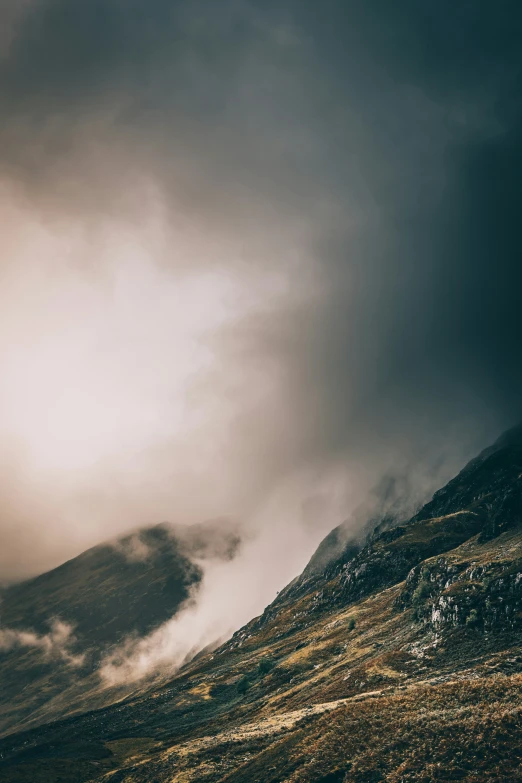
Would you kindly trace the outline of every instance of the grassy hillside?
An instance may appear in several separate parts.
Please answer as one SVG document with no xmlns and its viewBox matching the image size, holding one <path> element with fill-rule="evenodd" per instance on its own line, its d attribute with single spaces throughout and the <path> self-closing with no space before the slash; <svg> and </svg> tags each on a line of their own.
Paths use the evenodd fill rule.
<svg viewBox="0 0 522 783">
<path fill-rule="evenodd" d="M 502 782 L 522 780 L 522 517 L 522 443 L 512 436 L 481 455 L 412 519 L 374 534 L 362 548 L 350 547 L 318 573 L 307 571 L 279 595 L 276 601 L 214 652 L 200 655 L 163 686 L 149 689 L 116 705 L 6 737 L 0 744 L 3 778 L 14 783 L 46 781 L 124 783 L 312 783 L 428 781 Z"/>
<path fill-rule="evenodd" d="M 200 582 L 201 570 L 191 558 L 208 555 L 208 541 L 212 542 L 214 555 L 232 558 L 239 544 L 237 536 L 230 528 L 208 525 L 188 528 L 159 525 L 91 549 L 47 573 L 7 588 L 2 593 L 0 607 L 0 733 L 23 725 L 60 717 L 71 711 L 103 704 L 128 693 L 128 689 L 115 689 L 112 693 L 100 692 L 97 670 L 101 656 L 128 636 L 145 635 L 173 616 Z M 34 640 L 25 641 L 21 635 L 30 632 Z M 2 630 L 7 639 L 2 650 Z"/>
</svg>

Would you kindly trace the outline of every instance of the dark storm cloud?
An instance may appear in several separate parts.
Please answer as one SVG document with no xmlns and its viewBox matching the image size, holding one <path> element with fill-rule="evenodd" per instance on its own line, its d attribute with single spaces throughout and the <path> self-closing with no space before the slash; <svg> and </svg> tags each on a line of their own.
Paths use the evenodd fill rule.
<svg viewBox="0 0 522 783">
<path fill-rule="evenodd" d="M 291 31 L 285 33 L 284 12 L 271 21 L 269 5 L 261 11 L 251 4 L 231 2 L 220 4 L 150 2 L 119 3 L 115 1 L 86 3 L 61 1 L 34 3 L 15 31 L 2 73 L 2 100 L 9 123 L 3 134 L 3 161 L 17 175 L 36 184 L 42 179 L 47 193 L 53 184 L 83 202 L 93 189 L 111 188 L 105 173 L 92 170 L 92 154 L 98 153 L 120 184 L 126 169 L 142 171 L 161 181 L 171 198 L 188 210 L 206 211 L 208 220 L 224 218 L 241 220 L 246 191 L 248 205 L 258 189 L 269 196 L 288 176 L 288 169 L 296 176 L 303 157 L 283 138 L 304 100 L 291 92 L 299 76 Z"/>
<path fill-rule="evenodd" d="M 263 494 L 278 475 L 296 466 L 346 454 L 347 466 L 368 465 L 371 475 L 388 466 L 392 455 L 414 460 L 426 453 L 440 454 L 443 443 L 465 430 L 469 449 L 477 447 L 520 416 L 521 246 L 519 225 L 522 127 L 520 110 L 522 13 L 515 2 L 305 1 L 257 2 L 242 0 L 174 2 L 155 0 L 31 0 L 6 17 L 10 32 L 1 43 L 0 76 L 0 164 L 3 183 L 34 206 L 63 220 L 79 216 L 93 221 L 134 216 L 146 209 L 146 184 L 157 187 L 174 226 L 185 219 L 226 238 L 245 253 L 218 261 L 232 273 L 257 275 L 282 270 L 289 284 L 289 295 L 261 313 L 247 314 L 216 336 L 222 354 L 233 361 L 255 390 L 258 377 L 273 373 L 284 390 L 268 428 L 257 407 L 238 405 L 233 455 L 257 477 L 256 492 Z M 215 508 L 213 514 L 234 513 L 235 508 Z M 300 263 L 289 261 L 295 244 Z M 210 253 L 200 265 L 216 263 Z"/>
<path fill-rule="evenodd" d="M 520 118 L 521 57 L 519 46 L 522 16 L 515 4 L 375 3 L 357 18 L 349 4 L 344 13 L 345 26 L 336 23 L 333 3 L 314 17 L 314 28 L 329 42 L 324 51 L 334 80 L 337 74 L 337 101 L 350 105 L 353 78 L 350 74 L 352 36 L 355 49 L 364 49 L 359 107 L 365 118 L 366 138 L 360 150 L 370 158 L 362 163 L 364 185 L 374 200 L 376 216 L 355 248 L 335 224 L 323 235 L 321 248 L 325 274 L 332 283 L 327 307 L 312 331 L 319 339 L 310 373 L 329 380 L 329 401 L 322 409 L 335 411 L 330 431 L 343 442 L 357 417 L 381 417 L 383 427 L 398 407 L 447 417 L 482 405 L 509 419 L 520 415 L 521 372 L 519 358 L 520 334 L 521 248 L 519 227 L 521 136 Z M 358 300 L 355 316 L 346 305 L 355 285 Z M 354 390 L 354 373 L 359 404 L 342 407 Z M 338 161 L 346 161 L 348 148 L 337 144 Z M 354 184 L 347 176 L 346 193 Z"/>
</svg>

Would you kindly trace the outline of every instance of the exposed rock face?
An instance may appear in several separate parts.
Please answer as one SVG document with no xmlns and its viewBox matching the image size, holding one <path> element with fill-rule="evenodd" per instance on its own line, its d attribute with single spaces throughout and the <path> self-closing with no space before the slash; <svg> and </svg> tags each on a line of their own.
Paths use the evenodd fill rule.
<svg viewBox="0 0 522 783">
<path fill-rule="evenodd" d="M 342 526 L 335 528 L 321 543 L 302 575 L 288 586 L 262 616 L 264 620 L 274 617 L 281 606 L 308 592 L 314 592 L 314 609 L 319 609 L 334 602 L 338 605 L 361 598 L 375 590 L 390 586 L 405 578 L 412 567 L 426 559 L 450 550 L 477 534 L 483 542 L 522 523 L 522 425 L 507 432 L 494 444 L 472 461 L 409 520 L 402 519 L 388 509 L 383 517 L 373 519 L 373 526 L 365 545 L 356 540 L 347 538 Z M 324 591 L 322 586 L 336 579 L 336 589 Z"/>
<path fill-rule="evenodd" d="M 385 515 L 365 542 L 346 541 L 340 529 L 330 535 L 300 577 L 293 581 L 268 608 L 215 651 L 200 654 L 164 685 L 147 688 L 123 702 L 0 740 L 0 774 L 10 781 L 96 781 L 106 783 L 327 783 L 399 783 L 403 781 L 461 780 L 467 783 L 521 781 L 522 749 L 522 427 L 507 434 L 480 455 L 409 519 Z"/>
<path fill-rule="evenodd" d="M 398 601 L 399 606 L 414 606 L 418 619 L 431 624 L 437 631 L 449 626 L 469 625 L 485 633 L 514 629 L 522 618 L 522 558 L 517 546 L 510 548 L 508 538 L 494 560 L 457 560 L 454 556 L 438 557 L 412 569 L 408 575 L 405 586 Z"/>
<path fill-rule="evenodd" d="M 377 589 L 392 585 L 405 578 L 411 568 L 427 559 L 450 550 L 478 534 L 480 542 L 489 540 L 503 532 L 518 527 L 522 522 L 522 427 L 517 427 L 507 433 L 470 463 L 409 521 L 392 526 L 389 518 L 383 520 L 385 531 L 380 533 L 379 525 L 368 542 L 360 551 L 348 545 L 340 558 L 335 559 L 326 565 L 322 577 L 323 583 L 338 577 L 339 588 L 333 596 L 329 593 L 327 599 L 342 603 L 360 598 Z"/>
</svg>

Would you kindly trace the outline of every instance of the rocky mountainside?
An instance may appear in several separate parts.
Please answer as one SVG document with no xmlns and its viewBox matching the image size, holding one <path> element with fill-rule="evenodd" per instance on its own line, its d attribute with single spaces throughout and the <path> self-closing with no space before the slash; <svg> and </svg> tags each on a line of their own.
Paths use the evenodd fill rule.
<svg viewBox="0 0 522 783">
<path fill-rule="evenodd" d="M 108 783 L 219 783 L 361 783 L 459 780 L 468 783 L 522 781 L 522 427 L 509 432 L 469 464 L 410 519 L 382 520 L 365 542 L 345 541 L 338 533 L 334 548 L 325 543 L 314 564 L 284 590 L 259 618 L 255 618 L 218 649 L 201 654 L 160 687 L 151 686 L 117 704 L 6 736 L 0 743 L 0 778 L 7 781 L 94 781 Z"/>
<path fill-rule="evenodd" d="M 200 583 L 202 571 L 195 562 L 209 556 L 230 559 L 239 547 L 239 538 L 234 528 L 222 522 L 191 527 L 164 525 L 157 525 L 93 548 L 43 575 L 5 588 L 0 594 L 0 731 L 11 730 L 27 721 L 42 721 L 85 705 L 112 700 L 117 694 L 100 693 L 97 671 L 101 657 L 130 635 L 141 636 L 150 632 L 175 614 Z"/>
</svg>

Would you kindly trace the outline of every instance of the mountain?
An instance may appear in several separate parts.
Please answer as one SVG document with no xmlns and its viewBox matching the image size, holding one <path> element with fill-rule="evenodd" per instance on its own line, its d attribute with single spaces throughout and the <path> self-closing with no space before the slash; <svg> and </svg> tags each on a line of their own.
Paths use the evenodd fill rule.
<svg viewBox="0 0 522 783">
<path fill-rule="evenodd" d="M 97 671 L 102 656 L 131 636 L 142 636 L 152 631 L 178 612 L 188 598 L 198 588 L 202 574 L 199 562 L 209 557 L 231 559 L 240 544 L 235 528 L 223 521 L 192 526 L 157 525 L 93 548 L 43 575 L 5 588 L 0 595 L 0 732 L 30 723 L 41 722 L 77 709 L 102 704 L 126 693 L 125 687 L 108 692 L 100 687 Z"/>
<path fill-rule="evenodd" d="M 281 591 L 276 600 L 217 650 L 201 653 L 166 683 L 143 685 L 140 691 L 115 704 L 5 736 L 0 742 L 0 779 L 13 783 L 48 781 L 114 783 L 284 783 L 398 783 L 404 781 L 453 781 L 503 783 L 522 780 L 522 427 L 509 432 L 471 462 L 412 517 L 378 520 L 365 541 L 348 541 L 340 530 L 324 542 L 303 574 Z"/>
</svg>

